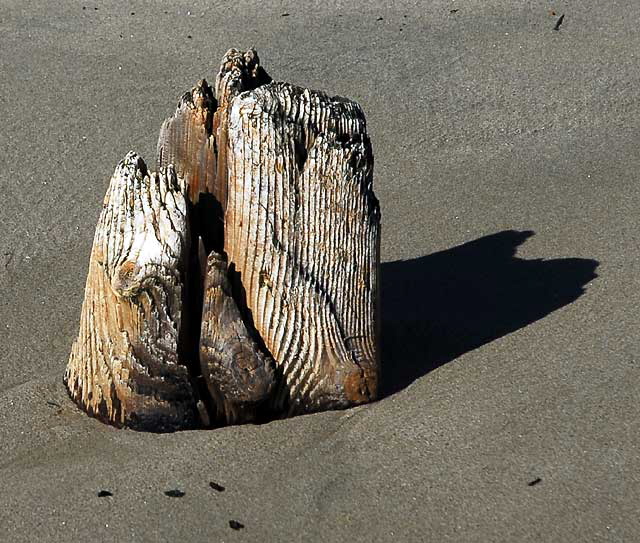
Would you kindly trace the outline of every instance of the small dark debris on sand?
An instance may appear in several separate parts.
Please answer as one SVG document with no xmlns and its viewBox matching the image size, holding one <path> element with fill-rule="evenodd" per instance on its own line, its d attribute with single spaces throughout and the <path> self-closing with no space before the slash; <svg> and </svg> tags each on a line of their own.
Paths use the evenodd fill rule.
<svg viewBox="0 0 640 543">
<path fill-rule="evenodd" d="M 208 483 L 210 484 L 209 485 L 212 489 L 217 491 L 218 492 L 223 492 L 225 489 L 225 487 L 216 483 L 212 481 Z"/>
<path fill-rule="evenodd" d="M 454 14 L 458 12 L 460 10 L 458 9 L 451 9 L 450 12 L 452 14 Z"/>
<path fill-rule="evenodd" d="M 537 477 L 539 478 L 534 479 L 534 480 L 527 483 L 530 487 L 534 486 L 540 483 L 541 482 L 541 478 Z"/>
<path fill-rule="evenodd" d="M 565 16 L 566 15 L 562 14 L 555 24 L 554 29 L 555 31 L 559 31 L 560 27 L 563 22 Z"/>
<path fill-rule="evenodd" d="M 165 496 L 176 498 L 180 498 L 184 496 L 185 494 L 186 493 L 178 489 L 172 489 L 174 490 L 169 490 L 164 492 Z"/>
<path fill-rule="evenodd" d="M 288 12 L 282 13 L 281 17 L 282 16 L 283 17 L 288 17 L 290 14 Z"/>
<path fill-rule="evenodd" d="M 241 523 L 235 520 L 229 520 L 229 525 L 232 529 L 237 530 L 243 529 L 244 527 L 245 526 Z"/>
<path fill-rule="evenodd" d="M 97 494 L 98 497 L 109 497 L 113 496 L 113 493 L 107 490 L 100 490 Z"/>
<path fill-rule="evenodd" d="M 384 20 L 383 19 L 383 17 L 379 17 L 375 20 L 380 21 Z"/>
</svg>

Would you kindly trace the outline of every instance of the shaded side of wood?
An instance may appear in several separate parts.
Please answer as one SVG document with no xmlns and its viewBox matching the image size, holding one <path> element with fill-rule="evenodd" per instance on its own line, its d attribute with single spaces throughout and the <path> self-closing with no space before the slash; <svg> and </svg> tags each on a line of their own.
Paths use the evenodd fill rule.
<svg viewBox="0 0 640 543">
<path fill-rule="evenodd" d="M 216 419 L 228 423 L 243 422 L 255 419 L 262 404 L 269 398 L 274 384 L 273 361 L 263 354 L 245 326 L 237 305 L 233 298 L 228 276 L 227 264 L 221 255 L 213 252 L 207 257 L 200 343 L 200 360 L 203 376 L 217 408 Z"/>
<path fill-rule="evenodd" d="M 272 83 L 235 97 L 228 118 L 227 166 L 228 170 L 228 195 L 225 218 L 225 250 L 241 284 L 253 324 L 276 361 L 281 382 L 273 401 L 273 407 L 293 413 L 348 406 L 369 401 L 377 396 L 379 365 L 378 332 L 378 290 L 380 223 L 379 206 L 372 189 L 373 158 L 362 111 L 356 103 L 281 83 Z"/>
<path fill-rule="evenodd" d="M 159 173 L 148 174 L 145 164 L 135 153 L 129 153 L 118 166 L 111 180 L 96 230 L 90 261 L 78 337 L 73 346 L 64 379 L 72 397 L 85 411 L 111 424 L 147 430 L 166 431 L 197 425 L 197 412 L 187 369 L 179 360 L 178 345 L 181 323 L 185 257 L 189 241 L 184 189 L 171 167 Z"/>
</svg>

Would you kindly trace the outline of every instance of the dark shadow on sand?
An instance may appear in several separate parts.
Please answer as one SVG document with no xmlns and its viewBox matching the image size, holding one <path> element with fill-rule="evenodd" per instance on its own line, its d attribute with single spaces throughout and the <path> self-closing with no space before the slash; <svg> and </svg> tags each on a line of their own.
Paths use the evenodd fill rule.
<svg viewBox="0 0 640 543">
<path fill-rule="evenodd" d="M 570 258 L 547 260 L 523 260 L 515 256 L 517 247 L 526 241 L 534 232 L 502 231 L 447 250 L 411 260 L 383 263 L 381 273 L 382 307 L 382 397 L 387 396 L 404 388 L 419 377 L 467 352 L 521 328 L 576 300 L 585 291 L 584 285 L 596 278 L 597 260 Z"/>
</svg>

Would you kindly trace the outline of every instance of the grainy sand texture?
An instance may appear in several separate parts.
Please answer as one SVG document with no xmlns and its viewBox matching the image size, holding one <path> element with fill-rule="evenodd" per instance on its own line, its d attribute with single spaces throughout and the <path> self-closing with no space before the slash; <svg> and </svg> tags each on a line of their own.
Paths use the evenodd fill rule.
<svg viewBox="0 0 640 543">
<path fill-rule="evenodd" d="M 638 333 L 640 276 L 638 213 L 640 206 L 640 4 L 635 0 L 449 0 L 376 2 L 210 1 L 176 2 L 4 1 L 0 8 L 0 538 L 1 542 L 133 541 L 295 541 L 572 542 L 640 540 L 640 338 Z M 67 396 L 61 377 L 77 330 L 93 233 L 109 179 L 118 161 L 133 149 L 152 164 L 159 129 L 182 93 L 202 77 L 213 79 L 225 50 L 254 46 L 272 77 L 355 99 L 365 110 L 375 155 L 375 189 L 382 205 L 382 313 L 384 398 L 372 405 L 269 423 L 161 435 L 113 429 L 81 413 Z"/>
</svg>

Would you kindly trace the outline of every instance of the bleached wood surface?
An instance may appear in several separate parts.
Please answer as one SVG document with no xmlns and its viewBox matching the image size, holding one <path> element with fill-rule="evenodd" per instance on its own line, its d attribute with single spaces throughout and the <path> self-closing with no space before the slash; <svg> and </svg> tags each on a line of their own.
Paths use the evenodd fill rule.
<svg viewBox="0 0 640 543">
<path fill-rule="evenodd" d="M 277 363 L 282 378 L 275 401 L 275 407 L 290 413 L 351 405 L 374 399 L 377 393 L 378 358 L 377 307 L 380 208 L 372 190 L 373 159 L 361 108 L 353 102 L 281 83 L 271 83 L 237 97 L 229 113 L 227 160 L 228 195 L 225 218 L 225 252 L 240 278 L 256 328 Z"/>
</svg>

